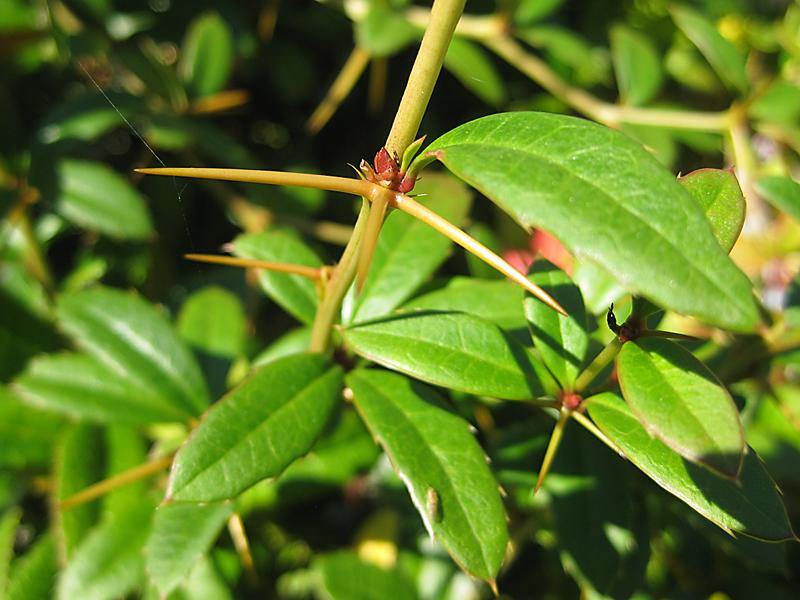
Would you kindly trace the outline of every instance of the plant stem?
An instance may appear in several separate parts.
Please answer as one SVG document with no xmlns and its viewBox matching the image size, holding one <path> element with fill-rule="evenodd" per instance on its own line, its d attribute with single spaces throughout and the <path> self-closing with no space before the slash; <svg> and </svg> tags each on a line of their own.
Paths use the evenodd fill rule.
<svg viewBox="0 0 800 600">
<path fill-rule="evenodd" d="M 462 13 L 466 0 L 435 0 L 431 11 L 430 20 L 425 32 L 390 131 L 385 146 L 390 156 L 401 156 L 407 147 L 414 140 L 441 70 L 449 44 Z M 387 208 L 387 201 L 378 198 L 373 204 L 370 211 L 360 254 L 357 275 L 358 288 L 362 286 L 367 276 Z"/>
<path fill-rule="evenodd" d="M 92 485 L 71 496 L 60 503 L 60 508 L 63 510 L 92 501 L 114 490 L 158 473 L 169 467 L 172 463 L 173 456 L 169 455 L 141 465 Z"/>
<path fill-rule="evenodd" d="M 448 47 L 466 0 L 435 0 L 428 25 L 385 145 L 390 154 L 401 154 L 414 139 L 432 93 Z M 390 197 L 385 194 L 377 194 L 371 198 L 373 205 L 371 209 L 364 201 L 351 239 L 334 271 L 317 312 L 312 332 L 311 351 L 322 352 L 326 350 L 331 336 L 331 330 L 345 294 L 357 272 L 362 239 L 367 239 L 366 247 L 374 249 L 375 244 Z M 371 258 L 371 252 L 361 259 L 362 271 L 367 272 Z"/>
<path fill-rule="evenodd" d="M 728 134 L 733 162 L 735 166 L 736 175 L 746 201 L 747 208 L 744 229 L 745 233 L 750 235 L 764 231 L 770 219 L 764 203 L 754 189 L 757 167 L 750 139 L 750 134 L 746 111 L 742 105 L 734 104 L 731 108 L 728 123 Z"/>
<path fill-rule="evenodd" d="M 621 349 L 622 344 L 616 336 L 593 360 L 577 378 L 574 385 L 574 391 L 579 392 L 583 392 L 594 380 L 605 367 L 614 359 Z"/>
<path fill-rule="evenodd" d="M 425 32 L 392 126 L 385 145 L 391 156 L 395 153 L 401 155 L 407 146 L 414 140 L 431 96 L 445 57 L 449 44 L 462 13 L 466 0 L 435 0 L 431 11 L 430 20 Z"/>
<path fill-rule="evenodd" d="M 351 237 L 323 293 L 322 300 L 316 312 L 309 349 L 312 352 L 322 353 L 327 350 L 330 340 L 332 330 L 343 299 L 355 275 L 357 265 L 358 253 L 369 213 L 369 205 L 366 200 L 362 200 L 362 205 Z"/>
<path fill-rule="evenodd" d="M 561 441 L 565 427 L 573 412 L 563 406 L 560 411 L 558 420 L 551 435 L 539 472 L 533 492 L 534 497 L 541 487 L 549 471 L 556 453 Z"/>
<path fill-rule="evenodd" d="M 326 124 L 353 88 L 369 63 L 370 57 L 368 51 L 356 46 L 351 53 L 334 81 L 325 97 L 309 118 L 306 124 L 307 131 L 312 134 L 319 132 Z"/>
</svg>

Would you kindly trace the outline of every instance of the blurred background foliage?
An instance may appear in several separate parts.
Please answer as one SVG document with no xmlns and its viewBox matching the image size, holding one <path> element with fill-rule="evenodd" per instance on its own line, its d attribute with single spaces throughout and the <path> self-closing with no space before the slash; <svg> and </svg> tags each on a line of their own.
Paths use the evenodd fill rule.
<svg viewBox="0 0 800 600">
<path fill-rule="evenodd" d="M 55 500 L 172 448 L 185 432 L 182 426 L 111 424 L 45 412 L 22 402 L 11 384 L 37 355 L 72 346 L 54 308 L 56 298 L 97 284 L 138 290 L 168 316 L 198 359 L 214 399 L 254 367 L 307 344 L 308 331 L 264 294 L 255 273 L 185 262 L 184 252 L 216 253 L 240 233 L 282 232 L 286 247 L 333 262 L 347 240 L 357 207 L 353 200 L 316 191 L 139 177 L 133 168 L 166 165 L 281 169 L 351 175 L 349 164 L 373 156 L 385 139 L 422 31 L 404 12 L 414 3 L 400 0 L 371 2 L 112 0 L 4 0 L 0 4 L 0 383 L 0 588 L 11 598 L 46 598 L 59 570 L 92 585 L 89 597 L 158 596 L 145 579 L 140 549 L 131 540 L 147 529 L 157 497 L 149 484 L 120 490 L 71 514 L 55 509 Z M 800 356 L 797 352 L 800 188 L 797 183 L 800 140 L 800 4 L 787 0 L 702 0 L 678 8 L 665 0 L 469 1 L 471 15 L 496 15 L 565 82 L 611 104 L 716 112 L 732 108 L 744 115 L 736 127 L 714 131 L 622 124 L 676 173 L 737 163 L 751 216 L 733 258 L 755 279 L 782 329 L 779 352 L 753 337 L 701 349 L 739 396 L 749 439 L 781 486 L 793 521 L 800 515 Z M 517 405 L 488 407 L 467 396 L 457 408 L 478 426 L 498 478 L 507 491 L 516 551 L 500 579 L 501 591 L 512 598 L 619 597 L 795 598 L 800 582 L 800 554 L 795 544 L 768 545 L 726 536 L 618 460 L 592 465 L 601 476 L 587 479 L 582 463 L 602 460 L 582 452 L 581 431 L 572 431 L 541 496 L 529 497 L 550 429 L 549 419 Z M 249 535 L 254 565 L 250 566 L 227 533 L 197 549 L 204 557 L 171 597 L 479 598 L 489 590 L 461 573 L 442 550 L 429 542 L 401 484 L 353 412 L 346 408 L 310 457 L 293 465 L 277 484 L 260 483 L 236 503 Z M 420 131 L 433 137 L 471 119 L 504 109 L 573 112 L 573 108 L 466 35 L 456 39 Z M 467 226 L 472 234 L 501 251 L 530 247 L 526 234 L 486 202 L 474 202 Z M 324 117 L 311 118 L 344 64 L 352 81 Z M 457 252 L 439 269 L 442 275 L 493 276 Z M 589 306 L 599 313 L 614 295 L 587 276 L 583 284 Z M 593 507 L 612 508 L 621 497 L 635 500 L 615 522 L 598 523 Z M 70 546 L 95 539 L 88 565 L 70 566 Z M 101 548 L 92 533 L 109 514 L 122 515 L 104 541 L 119 540 Z"/>
</svg>

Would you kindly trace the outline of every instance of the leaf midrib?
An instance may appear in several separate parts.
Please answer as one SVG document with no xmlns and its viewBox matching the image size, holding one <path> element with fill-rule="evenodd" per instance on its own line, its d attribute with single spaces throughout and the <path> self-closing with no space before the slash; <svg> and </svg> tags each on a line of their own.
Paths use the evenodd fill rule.
<svg viewBox="0 0 800 600">
<path fill-rule="evenodd" d="M 222 452 L 216 455 L 214 459 L 193 475 L 189 479 L 182 483 L 181 488 L 170 490 L 173 497 L 177 496 L 199 477 L 220 463 L 224 458 L 237 449 L 254 435 L 263 427 L 267 426 L 275 416 L 290 408 L 296 408 L 294 403 L 300 396 L 304 396 L 310 389 L 319 384 L 321 380 L 325 379 L 335 369 L 331 368 L 320 372 L 317 376 L 304 386 L 291 395 L 288 399 L 262 419 L 254 423 L 254 426 L 246 432 L 246 434 L 238 438 L 234 444 L 228 447 Z M 273 453 L 277 459 L 279 457 L 273 449 Z"/>
<path fill-rule="evenodd" d="M 362 377 L 361 382 L 370 387 L 378 395 L 385 399 L 385 405 L 392 409 L 403 418 L 416 438 L 422 442 L 421 447 L 428 447 L 436 466 L 445 477 L 451 495 L 455 500 L 464 519 L 467 523 L 473 539 L 479 550 L 488 574 L 491 567 L 480 537 L 476 534 L 473 522 L 469 519 L 468 514 L 463 505 L 450 476 L 442 460 L 436 451 L 436 446 L 428 443 L 428 441 L 415 424 L 400 407 L 395 404 L 390 397 L 386 395 L 378 388 Z M 375 431 L 369 420 L 364 419 L 368 426 L 375 436 L 386 449 L 385 438 Z"/>
<path fill-rule="evenodd" d="M 616 206 L 633 217 L 648 229 L 654 232 L 687 264 L 715 289 L 741 309 L 742 307 L 736 297 L 729 294 L 727 288 L 721 287 L 702 270 L 697 268 L 696 264 L 681 252 L 677 246 L 659 230 L 623 204 L 617 202 L 614 196 L 608 194 L 589 179 L 567 169 L 561 163 L 550 160 L 546 156 L 533 152 L 528 148 L 519 151 L 527 154 L 577 179 L 598 192 Z M 439 148 L 444 151 L 451 147 L 465 147 L 470 146 L 495 148 L 505 151 L 509 150 L 509 147 L 485 142 L 462 142 Z M 495 196 L 485 190 L 476 182 L 470 183 L 490 199 Z M 446 151 L 442 156 L 441 161 L 450 168 L 448 164 Z"/>
<path fill-rule="evenodd" d="M 748 531 L 742 522 L 722 509 L 715 503 L 708 501 L 708 507 L 723 514 L 730 523 L 725 523 L 721 520 L 716 520 L 705 514 L 701 513 L 706 518 L 723 528 L 744 533 Z M 672 486 L 668 487 L 659 481 L 654 479 L 655 483 L 697 510 L 700 504 L 693 500 L 691 495 L 680 492 L 680 486 Z M 786 528 L 779 523 L 761 509 L 750 501 L 743 493 L 740 497 L 751 507 L 761 515 L 769 522 L 775 524 L 780 531 Z M 617 413 L 625 418 L 638 423 L 629 413 L 610 403 L 601 402 L 601 406 Z M 748 533 L 752 537 L 769 541 L 784 541 L 792 538 L 788 537 L 779 540 L 775 538 L 759 538 L 758 534 Z M 626 454 L 628 459 L 641 469 L 641 462 Z M 608 435 L 608 431 L 598 424 L 604 434 Z M 668 450 L 673 451 L 659 440 L 652 440 L 664 445 Z M 736 528 L 731 524 L 736 523 Z M 681 456 L 675 453 L 679 458 Z"/>
<path fill-rule="evenodd" d="M 718 443 L 716 439 L 710 434 L 708 429 L 705 425 L 692 411 L 689 405 L 681 400 L 681 395 L 672 384 L 672 382 L 662 374 L 650 356 L 649 352 L 642 348 L 637 347 L 651 368 L 651 374 L 655 374 L 662 386 L 668 389 L 671 394 L 680 401 L 680 404 L 686 408 L 684 414 L 688 415 L 691 419 L 700 429 L 716 451 L 724 455 L 723 449 Z M 700 456 L 684 447 L 683 451 L 691 454 L 691 458 L 699 461 L 705 464 L 710 464 Z M 739 465 L 741 468 L 742 450 L 739 449 Z M 620 375 L 620 384 L 623 385 L 624 378 Z M 662 440 L 669 448 L 669 444 L 663 438 Z M 656 430 L 657 437 L 662 437 L 660 433 Z M 676 450 L 680 454 L 682 453 Z"/>
</svg>

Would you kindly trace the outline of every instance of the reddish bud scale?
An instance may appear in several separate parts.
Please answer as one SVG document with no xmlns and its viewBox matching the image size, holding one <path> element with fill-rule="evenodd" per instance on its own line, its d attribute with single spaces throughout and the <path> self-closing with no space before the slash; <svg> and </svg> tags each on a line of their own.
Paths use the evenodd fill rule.
<svg viewBox="0 0 800 600">
<path fill-rule="evenodd" d="M 573 411 L 581 409 L 583 401 L 583 397 L 579 394 L 575 392 L 569 391 L 563 391 L 561 397 L 562 405 L 568 409 Z"/>
<path fill-rule="evenodd" d="M 396 157 L 392 157 L 386 148 L 382 147 L 376 154 L 374 158 L 372 166 L 373 172 L 367 176 L 373 183 L 377 183 L 383 186 L 401 193 L 409 193 L 414 187 L 417 178 L 411 177 L 407 177 L 401 171 Z"/>
</svg>

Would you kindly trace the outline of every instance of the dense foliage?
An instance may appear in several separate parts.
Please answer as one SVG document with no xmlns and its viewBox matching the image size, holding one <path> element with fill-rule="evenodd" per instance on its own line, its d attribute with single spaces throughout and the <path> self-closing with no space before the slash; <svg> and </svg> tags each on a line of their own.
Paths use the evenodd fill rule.
<svg viewBox="0 0 800 600">
<path fill-rule="evenodd" d="M 800 1 L 471 0 L 453 34 L 464 0 L 384 0 L 220 2 L 97 0 L 2 0 L 0 15 L 0 598 L 209 598 L 437 599 L 518 598 L 797 597 L 800 553 L 792 523 L 800 518 L 800 64 Z"/>
</svg>

